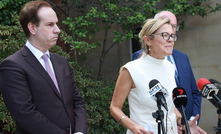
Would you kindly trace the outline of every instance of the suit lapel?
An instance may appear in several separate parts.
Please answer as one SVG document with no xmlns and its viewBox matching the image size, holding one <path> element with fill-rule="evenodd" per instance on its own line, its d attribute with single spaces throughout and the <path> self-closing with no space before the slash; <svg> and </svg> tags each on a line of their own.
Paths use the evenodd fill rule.
<svg viewBox="0 0 221 134">
<path fill-rule="evenodd" d="M 173 53 L 172 53 L 176 66 L 178 72 L 180 85 L 181 85 L 182 77 L 182 72 L 181 74 L 182 70 L 182 60 L 178 58 L 180 58 L 178 55 L 178 54 L 177 50 L 173 50 Z"/>
<path fill-rule="evenodd" d="M 60 99 L 62 99 L 61 96 L 57 90 L 56 86 L 55 85 L 50 77 L 46 71 L 38 60 L 30 50 L 25 46 L 21 49 L 22 55 L 27 62 L 31 66 L 44 78 L 56 94 Z"/>
</svg>

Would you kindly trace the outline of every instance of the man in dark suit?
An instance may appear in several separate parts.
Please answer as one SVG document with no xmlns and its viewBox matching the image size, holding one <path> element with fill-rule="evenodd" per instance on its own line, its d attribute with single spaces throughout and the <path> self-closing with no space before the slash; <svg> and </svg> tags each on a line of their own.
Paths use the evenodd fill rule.
<svg viewBox="0 0 221 134">
<path fill-rule="evenodd" d="M 200 114 L 201 106 L 201 98 L 202 98 L 196 85 L 196 83 L 193 72 L 192 71 L 188 56 L 185 54 L 175 49 L 174 48 L 172 55 L 174 59 L 175 65 L 176 65 L 179 77 L 179 83 L 176 85 L 179 87 L 183 87 L 187 93 L 188 101 L 187 106 L 186 104 L 187 119 L 191 120 L 196 116 L 194 115 Z"/>
<path fill-rule="evenodd" d="M 201 98 L 202 98 L 197 87 L 196 83 L 192 70 L 189 60 L 188 56 L 185 54 L 175 49 L 173 49 L 173 51 L 172 55 L 170 55 L 171 60 L 172 58 L 172 62 L 175 66 L 176 70 L 178 74 L 177 85 L 177 87 L 181 87 L 184 88 L 187 94 L 188 100 L 188 102 L 186 106 L 187 119 L 191 120 L 198 114 L 200 114 L 201 108 Z M 174 28 L 174 32 L 178 31 L 179 29 L 179 27 L 177 25 L 177 21 L 176 17 L 172 12 L 166 11 L 162 11 L 158 13 L 157 13 L 154 18 L 169 18 L 171 21 L 171 23 Z M 133 54 L 132 59 L 133 60 L 139 58 L 143 51 L 142 49 Z"/>
<path fill-rule="evenodd" d="M 49 49 L 56 44 L 60 30 L 57 25 L 58 20 L 56 14 L 50 5 L 50 4 L 44 1 L 32 1 L 25 4 L 20 13 L 19 20 L 27 38 L 27 41 L 24 47 L 12 55 L 3 60 L 0 66 L 0 88 L 6 105 L 12 116 L 16 122 L 16 134 L 83 134 L 87 134 L 87 120 L 86 109 L 82 98 L 73 79 L 73 72 L 67 60 L 63 57 L 53 53 L 49 52 Z M 45 59 L 41 56 L 46 55 Z"/>
</svg>

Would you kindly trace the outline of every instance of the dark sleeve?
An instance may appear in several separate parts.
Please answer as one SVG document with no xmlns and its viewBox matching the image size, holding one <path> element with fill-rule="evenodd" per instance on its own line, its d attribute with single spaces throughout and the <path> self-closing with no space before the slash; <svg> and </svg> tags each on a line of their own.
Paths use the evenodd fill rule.
<svg viewBox="0 0 221 134">
<path fill-rule="evenodd" d="M 201 108 L 201 102 L 202 98 L 199 91 L 198 87 L 197 87 L 195 78 L 192 70 L 188 56 L 186 54 L 186 61 L 188 62 L 186 62 L 188 65 L 189 70 L 189 74 L 190 80 L 189 80 L 191 85 L 190 85 L 192 97 L 193 100 L 192 101 L 193 105 L 192 103 L 192 112 L 191 116 L 197 116 L 195 115 L 200 114 Z"/>
<path fill-rule="evenodd" d="M 29 79 L 25 71 L 17 64 L 11 60 L 4 60 L 0 65 L 0 89 L 5 103 L 12 116 L 16 121 L 16 124 L 24 131 L 28 133 L 35 134 L 66 134 L 66 132 L 58 127 L 54 124 L 38 111 L 37 112 L 36 107 L 33 103 L 32 97 L 28 84 L 27 80 Z"/>
<path fill-rule="evenodd" d="M 84 104 L 84 100 L 83 100 L 81 96 L 80 98 L 80 93 L 78 91 L 76 87 L 74 94 L 73 93 L 74 103 L 75 119 L 75 132 L 84 132 L 82 133 L 87 134 L 88 125 L 87 122 L 87 115 L 86 108 Z"/>
<path fill-rule="evenodd" d="M 200 114 L 201 108 L 201 102 L 202 98 L 199 92 L 199 90 L 196 84 L 195 78 L 193 73 L 192 70 L 192 68 L 190 73 L 191 77 L 191 90 L 192 88 L 191 92 L 192 90 L 193 104 L 194 102 L 193 107 L 193 111 L 192 115 L 194 116 L 198 114 Z"/>
</svg>

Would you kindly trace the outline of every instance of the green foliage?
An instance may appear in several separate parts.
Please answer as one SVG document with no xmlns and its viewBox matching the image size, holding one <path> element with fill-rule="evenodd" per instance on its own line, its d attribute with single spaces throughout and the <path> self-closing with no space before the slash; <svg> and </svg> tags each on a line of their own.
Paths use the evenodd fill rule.
<svg viewBox="0 0 221 134">
<path fill-rule="evenodd" d="M 10 115 L 10 114 L 5 105 L 3 101 L 3 99 L 1 95 L 0 96 L 0 120 L 1 124 L 3 124 L 2 132 L 3 134 L 8 133 L 14 133 L 15 129 L 15 125 L 14 120 Z"/>
<path fill-rule="evenodd" d="M 96 48 L 96 44 L 88 44 L 88 43 L 84 41 L 80 41 L 74 40 L 72 36 L 68 35 L 66 32 L 62 31 L 61 30 L 60 37 L 63 41 L 64 39 L 64 43 L 67 44 L 69 44 L 71 48 L 69 49 L 74 52 L 74 55 L 80 55 L 86 53 L 90 50 Z"/>
<path fill-rule="evenodd" d="M 23 5 L 25 5 L 23 4 L 27 2 L 30 0 L 1 0 L 0 3 L 0 24 L 5 25 L 12 25 L 11 18 L 12 20 L 11 16 L 13 12 L 17 12 L 18 13 Z"/>
<path fill-rule="evenodd" d="M 13 13 L 11 19 L 12 17 L 11 24 L 15 24 L 12 26 L 4 25 L 0 25 L 0 61 L 1 61 L 6 57 L 9 55 L 13 54 L 15 52 L 24 45 L 25 41 L 25 37 L 21 28 L 17 20 L 18 20 L 18 16 Z"/>
<path fill-rule="evenodd" d="M 167 10 L 171 11 L 177 15 L 177 16 L 186 14 L 191 15 L 198 15 L 203 17 L 207 15 L 207 13 L 219 11 L 221 6 L 218 3 L 215 8 L 205 4 L 204 3 L 210 0 L 168 0 L 164 1 L 158 0 L 89 0 L 85 1 L 73 0 L 74 5 L 68 9 L 75 9 L 75 16 L 71 17 L 68 17 L 62 22 L 69 27 L 66 31 L 72 34 L 72 42 L 77 41 L 87 41 L 86 46 L 84 45 L 87 49 L 93 49 L 99 45 L 103 46 L 100 52 L 99 65 L 99 69 L 97 77 L 98 80 L 102 78 L 101 74 L 102 70 L 102 67 L 104 63 L 105 57 L 111 49 L 113 47 L 117 44 L 121 44 L 125 40 L 132 38 L 137 38 L 137 30 L 147 18 L 153 17 L 158 12 L 162 10 Z M 74 48 L 75 50 L 81 47 L 76 47 L 81 44 L 74 43 Z M 109 35 L 114 35 L 112 40 Z M 184 23 L 181 21 L 182 27 L 184 27 Z M 62 3 L 66 4 L 65 1 Z M 106 42 L 110 39 L 111 41 Z M 99 33 L 99 35 L 96 34 Z"/>
<path fill-rule="evenodd" d="M 73 69 L 75 76 L 75 80 L 77 83 L 79 89 L 85 101 L 86 107 L 88 111 L 88 116 L 89 130 L 88 130 L 90 134 L 121 134 L 125 133 L 126 129 L 115 121 L 110 114 L 109 110 L 110 102 L 111 100 L 114 87 L 114 84 L 108 84 L 107 82 L 103 81 L 98 81 L 91 77 L 91 71 L 85 66 L 81 66 L 76 62 L 70 62 L 70 64 Z M 125 112 L 128 113 L 128 108 L 125 108 Z M 125 105 L 127 107 L 128 105 L 126 102 Z"/>
</svg>

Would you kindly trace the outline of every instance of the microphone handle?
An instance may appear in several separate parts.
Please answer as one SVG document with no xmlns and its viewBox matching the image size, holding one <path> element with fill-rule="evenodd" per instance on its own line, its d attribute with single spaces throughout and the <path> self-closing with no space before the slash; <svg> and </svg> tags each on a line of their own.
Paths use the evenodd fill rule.
<svg viewBox="0 0 221 134">
<path fill-rule="evenodd" d="M 181 105 L 181 109 L 182 119 L 181 123 L 184 123 L 183 126 L 184 124 L 187 132 L 187 134 L 191 134 L 189 126 L 186 115 L 185 108 L 183 105 Z"/>
<path fill-rule="evenodd" d="M 221 101 L 214 92 L 213 94 L 212 92 L 212 95 L 213 99 L 217 102 L 218 108 L 221 108 Z"/>
<path fill-rule="evenodd" d="M 168 110 L 168 109 L 167 105 L 166 100 L 162 92 L 157 92 L 159 93 L 155 93 L 157 94 L 155 95 L 157 99 L 157 104 L 159 108 L 161 105 L 166 109 L 167 112 Z"/>
</svg>

